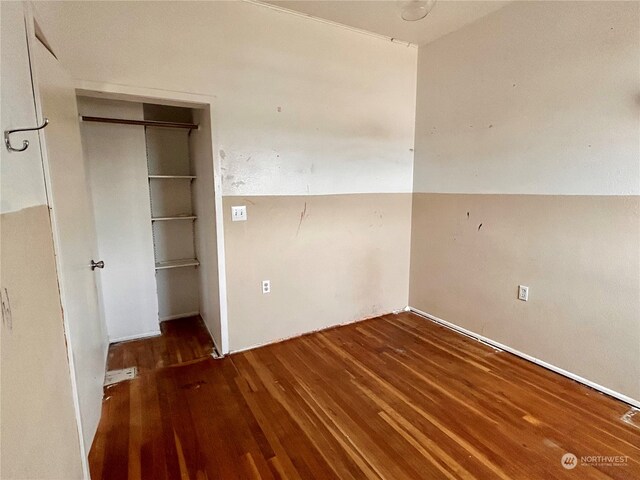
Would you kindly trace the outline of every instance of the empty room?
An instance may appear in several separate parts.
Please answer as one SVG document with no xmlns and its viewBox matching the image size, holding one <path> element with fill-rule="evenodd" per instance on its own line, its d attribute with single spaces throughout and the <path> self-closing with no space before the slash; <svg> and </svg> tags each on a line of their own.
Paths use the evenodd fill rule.
<svg viewBox="0 0 640 480">
<path fill-rule="evenodd" d="M 0 205 L 0 476 L 1 480 L 464 479 L 640 479 L 640 1 L 270 0 L 164 1 L 0 1 L 1 106 Z"/>
</svg>

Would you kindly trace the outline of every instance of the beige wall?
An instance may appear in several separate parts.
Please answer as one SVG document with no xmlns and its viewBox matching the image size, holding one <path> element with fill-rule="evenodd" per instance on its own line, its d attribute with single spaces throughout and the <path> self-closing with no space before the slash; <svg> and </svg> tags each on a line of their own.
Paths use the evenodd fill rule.
<svg viewBox="0 0 640 480">
<path fill-rule="evenodd" d="M 640 79 L 640 2 L 516 2 L 467 27 L 419 49 L 410 294 L 409 305 L 632 398 L 640 400 L 640 143 L 639 89 Z M 518 284 L 530 286 L 528 303 L 517 300 Z"/>
<path fill-rule="evenodd" d="M 1 273 L 3 310 L 1 332 L 1 435 L 0 478 L 7 479 L 82 478 L 82 468 L 65 341 L 48 206 L 40 205 L 0 215 L 1 239 Z"/>
<path fill-rule="evenodd" d="M 640 196 L 586 196 L 435 194 L 414 194 L 410 303 L 414 307 L 634 398 L 640 398 L 640 225 Z M 530 286 L 529 302 L 517 300 L 518 284 Z"/>
<path fill-rule="evenodd" d="M 230 346 L 232 350 L 242 349 L 338 324 L 375 316 L 403 308 L 407 305 L 411 193 L 398 194 L 369 194 L 314 196 L 276 196 L 226 197 L 224 203 L 226 213 L 232 205 L 247 205 L 248 222 L 233 222 L 225 214 L 225 236 L 229 277 Z M 261 280 L 270 280 L 272 292 L 266 295 L 261 293 Z"/>
</svg>

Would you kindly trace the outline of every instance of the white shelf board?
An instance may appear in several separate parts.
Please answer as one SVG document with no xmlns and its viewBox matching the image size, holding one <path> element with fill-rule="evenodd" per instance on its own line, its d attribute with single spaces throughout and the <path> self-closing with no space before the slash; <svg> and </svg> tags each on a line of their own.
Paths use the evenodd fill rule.
<svg viewBox="0 0 640 480">
<path fill-rule="evenodd" d="M 188 175 L 149 175 L 148 178 L 151 179 L 192 179 L 190 180 L 197 178 L 196 176 Z"/>
<path fill-rule="evenodd" d="M 194 215 L 179 215 L 177 216 L 156 217 L 152 217 L 151 221 L 161 221 L 180 220 L 195 220 L 197 217 Z"/>
<path fill-rule="evenodd" d="M 200 264 L 198 260 L 194 258 L 190 259 L 184 259 L 172 260 L 161 262 L 157 262 L 154 269 L 159 270 L 184 267 L 194 266 L 198 266 Z"/>
</svg>

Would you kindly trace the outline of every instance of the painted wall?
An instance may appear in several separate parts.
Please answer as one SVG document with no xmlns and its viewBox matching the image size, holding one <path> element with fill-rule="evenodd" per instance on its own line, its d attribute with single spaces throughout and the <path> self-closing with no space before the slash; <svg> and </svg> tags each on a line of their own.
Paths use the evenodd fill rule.
<svg viewBox="0 0 640 480">
<path fill-rule="evenodd" d="M 196 255 L 200 263 L 198 270 L 199 280 L 199 311 L 212 337 L 219 352 L 222 351 L 222 330 L 220 310 L 219 272 L 215 201 L 215 186 L 213 161 L 211 147 L 211 134 L 210 111 L 202 109 L 193 109 L 193 121 L 199 125 L 200 129 L 191 131 L 189 138 L 190 146 L 190 153 L 193 172 L 197 177 L 193 182 L 193 198 L 194 214 L 198 217 L 195 226 L 196 231 L 195 240 Z"/>
<path fill-rule="evenodd" d="M 9 479 L 20 478 L 82 478 L 82 467 L 79 437 L 75 414 L 54 253 L 52 232 L 46 195 L 38 135 L 34 133 L 12 135 L 13 143 L 21 147 L 23 138 L 30 140 L 30 147 L 23 153 L 8 152 L 3 145 L 0 154 L 1 182 L 0 249 L 0 286 L 2 309 L 2 322 L 0 329 L 1 374 L 0 379 L 0 477 Z M 16 2 L 1 2 L 0 8 L 1 59 L 0 63 L 2 82 L 1 95 L 2 129 L 35 125 L 36 119 L 29 67 L 22 3 Z"/>
<path fill-rule="evenodd" d="M 242 201 L 249 207 L 249 220 L 243 225 L 231 224 L 225 233 L 228 266 L 230 346 L 233 351 L 295 334 L 405 307 L 408 296 L 408 256 L 409 232 L 408 199 L 403 205 L 398 195 L 411 196 L 417 49 L 245 2 L 44 2 L 36 4 L 44 29 L 62 61 L 76 79 L 165 89 L 216 96 L 213 133 L 223 171 L 224 216 L 227 221 L 230 205 Z M 331 245 L 305 241 L 303 234 L 295 235 L 306 195 L 313 196 L 313 222 L 330 229 Z M 382 209 L 385 233 L 394 228 L 394 248 L 388 248 L 389 235 L 374 235 L 376 224 L 372 220 Z M 324 257 L 333 250 L 335 273 L 318 272 L 317 258 Z M 291 280 L 277 280 L 280 275 L 291 278 L 306 270 L 310 280 L 292 285 Z M 261 279 L 272 279 L 273 294 L 264 297 L 259 289 Z M 382 303 L 366 290 L 373 285 L 389 294 Z M 321 315 L 314 310 L 317 297 L 332 305 Z M 385 251 L 384 268 L 370 263 Z M 239 270 L 238 265 L 252 265 L 252 275 Z M 353 288 L 363 293 L 345 292 L 345 278 Z M 358 261 L 347 259 L 356 250 Z M 282 229 L 284 223 L 294 225 L 292 230 Z M 322 201 L 338 210 L 320 207 Z M 369 239 L 364 246 L 358 243 L 362 237 Z M 280 236 L 279 243 L 264 243 Z M 320 285 L 313 277 L 325 279 Z"/>
<path fill-rule="evenodd" d="M 419 49 L 410 296 L 410 305 L 636 399 L 640 399 L 640 147 L 639 143 L 640 119 L 640 2 L 516 2 L 471 25 Z M 517 300 L 518 284 L 530 286 L 528 303 Z"/>
<path fill-rule="evenodd" d="M 149 186 L 146 156 L 145 132 L 143 126 L 81 122 L 82 143 L 90 186 L 97 234 L 99 256 L 105 263 L 105 269 L 97 272 L 108 333 L 110 342 L 124 340 L 159 332 L 158 313 L 149 194 Z M 79 97 L 78 108 L 81 115 L 137 119 L 143 119 L 143 106 L 138 103 Z"/>
<path fill-rule="evenodd" d="M 409 230 L 411 215 L 411 195 L 406 193 L 386 194 L 373 193 L 354 195 L 273 196 L 226 197 L 223 204 L 227 212 L 232 205 L 247 204 L 248 222 L 233 222 L 226 216 L 227 260 L 228 282 L 229 312 L 229 332 L 231 340 L 241 338 L 246 346 L 261 344 L 267 339 L 282 339 L 326 327 L 328 319 L 335 319 L 333 323 L 344 323 L 372 317 L 403 308 L 402 302 L 406 302 L 409 272 Z M 260 291 L 262 279 L 271 280 L 271 294 L 263 295 Z M 248 290 L 255 300 L 251 303 L 243 301 Z M 255 251 L 256 238 L 259 238 L 259 251 Z"/>
</svg>

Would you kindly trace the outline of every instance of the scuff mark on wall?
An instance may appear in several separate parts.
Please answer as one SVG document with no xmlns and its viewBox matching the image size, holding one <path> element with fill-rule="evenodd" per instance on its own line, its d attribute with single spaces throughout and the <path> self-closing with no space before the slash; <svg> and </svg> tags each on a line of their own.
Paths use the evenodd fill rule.
<svg viewBox="0 0 640 480">
<path fill-rule="evenodd" d="M 478 230 L 479 232 L 482 227 L 483 225 L 481 222 L 478 227 Z"/>
<path fill-rule="evenodd" d="M 224 150 L 221 149 L 219 152 L 220 153 L 220 157 L 223 159 L 227 158 L 226 157 L 226 154 Z"/>
<path fill-rule="evenodd" d="M 10 301 L 8 291 L 5 286 L 0 293 L 1 310 L 2 316 L 2 323 L 11 333 L 12 329 L 12 315 Z"/>
<path fill-rule="evenodd" d="M 236 188 L 238 188 L 240 186 L 245 185 L 245 182 L 243 181 L 235 181 L 237 182 L 232 182 L 231 185 Z"/>
<path fill-rule="evenodd" d="M 301 226 L 306 216 L 307 206 L 307 202 L 304 202 L 304 207 L 300 215 L 300 219 L 296 233 L 296 236 L 298 236 Z"/>
</svg>

